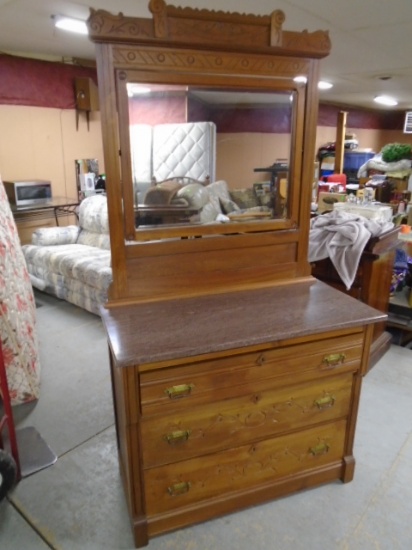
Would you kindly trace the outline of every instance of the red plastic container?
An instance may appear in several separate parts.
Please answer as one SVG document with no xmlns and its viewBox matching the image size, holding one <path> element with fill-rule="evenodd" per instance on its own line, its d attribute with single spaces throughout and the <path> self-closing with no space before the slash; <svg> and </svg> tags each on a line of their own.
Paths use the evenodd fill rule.
<svg viewBox="0 0 412 550">
<path fill-rule="evenodd" d="M 332 183 L 337 183 L 343 187 L 343 190 L 346 190 L 347 178 L 346 174 L 332 174 L 327 176 L 327 182 Z"/>
</svg>

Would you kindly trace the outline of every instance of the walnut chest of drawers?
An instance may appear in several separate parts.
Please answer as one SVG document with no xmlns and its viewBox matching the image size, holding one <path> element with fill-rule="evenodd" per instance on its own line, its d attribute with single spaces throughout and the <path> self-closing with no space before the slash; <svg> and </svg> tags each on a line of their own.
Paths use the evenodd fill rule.
<svg viewBox="0 0 412 550">
<path fill-rule="evenodd" d="M 353 443 L 362 377 L 366 371 L 373 324 L 384 319 L 383 314 L 313 279 L 303 282 L 257 290 L 142 304 L 105 310 L 102 314 L 109 341 L 119 458 L 136 546 L 144 546 L 152 536 L 208 519 L 335 479 L 350 481 L 354 473 Z"/>
</svg>

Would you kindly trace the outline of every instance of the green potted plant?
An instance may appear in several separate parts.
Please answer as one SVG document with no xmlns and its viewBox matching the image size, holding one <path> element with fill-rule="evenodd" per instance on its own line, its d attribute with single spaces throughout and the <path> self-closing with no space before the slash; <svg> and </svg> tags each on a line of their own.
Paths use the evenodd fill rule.
<svg viewBox="0 0 412 550">
<path fill-rule="evenodd" d="M 392 162 L 396 162 L 405 159 L 412 159 L 412 145 L 408 144 L 396 143 L 389 143 L 382 148 L 381 152 L 381 156 L 383 161 L 388 163 Z"/>
</svg>

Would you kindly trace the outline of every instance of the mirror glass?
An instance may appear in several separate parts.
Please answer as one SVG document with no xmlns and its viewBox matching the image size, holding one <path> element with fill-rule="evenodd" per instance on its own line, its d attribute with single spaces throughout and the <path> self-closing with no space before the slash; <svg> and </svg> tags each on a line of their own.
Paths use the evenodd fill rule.
<svg viewBox="0 0 412 550">
<path fill-rule="evenodd" d="M 291 151 L 293 136 L 295 92 L 288 90 L 276 92 L 262 90 L 214 89 L 204 87 L 155 84 L 133 84 L 129 82 L 127 86 L 131 160 L 136 228 L 150 228 L 169 225 L 196 225 L 252 223 L 287 219 L 289 210 L 289 191 Z"/>
</svg>

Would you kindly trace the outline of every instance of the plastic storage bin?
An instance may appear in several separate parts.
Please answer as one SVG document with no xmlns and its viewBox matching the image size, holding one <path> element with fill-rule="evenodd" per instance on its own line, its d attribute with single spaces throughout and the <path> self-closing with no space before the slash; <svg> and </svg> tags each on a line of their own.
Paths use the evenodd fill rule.
<svg viewBox="0 0 412 550">
<path fill-rule="evenodd" d="M 350 151 L 352 152 L 344 152 L 344 170 L 353 171 L 357 171 L 362 165 L 375 156 L 375 152 L 356 152 Z"/>
</svg>

